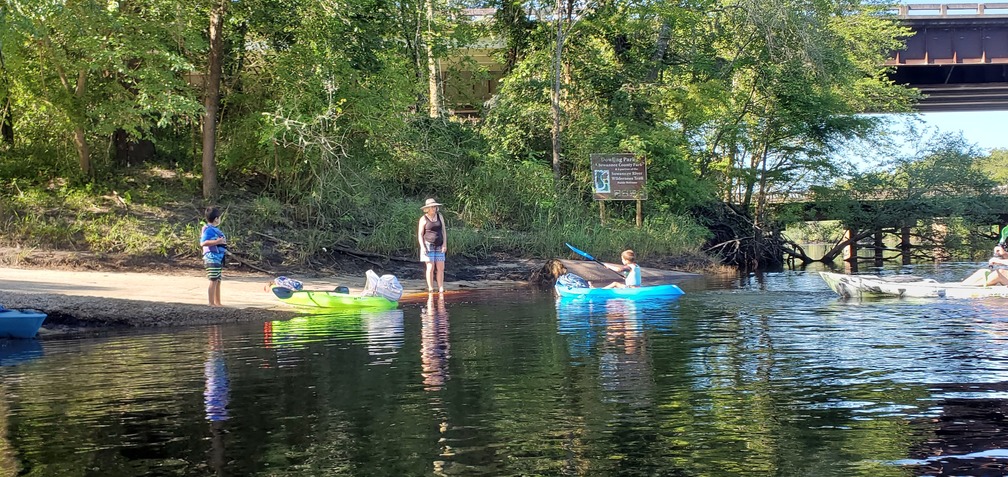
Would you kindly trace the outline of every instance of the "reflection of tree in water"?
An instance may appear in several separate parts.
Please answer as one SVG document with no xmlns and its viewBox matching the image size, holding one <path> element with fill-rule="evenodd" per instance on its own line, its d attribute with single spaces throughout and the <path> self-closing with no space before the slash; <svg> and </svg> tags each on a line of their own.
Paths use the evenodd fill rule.
<svg viewBox="0 0 1008 477">
<path fill-rule="evenodd" d="M 649 407 L 651 402 L 649 395 L 653 385 L 651 365 L 646 345 L 646 341 L 639 318 L 636 306 L 632 300 L 614 300 L 606 301 L 606 314 L 605 341 L 601 344 L 600 367 L 600 379 L 602 388 L 609 393 L 608 400 L 632 405 L 636 408 Z"/>
<path fill-rule="evenodd" d="M 19 473 L 20 467 L 15 452 L 7 438 L 8 421 L 9 411 L 9 403 L 5 386 L 0 381 L 0 477 L 13 477 Z"/>
<path fill-rule="evenodd" d="M 210 455 L 210 466 L 215 470 L 217 475 L 222 475 L 224 468 L 224 434 L 223 422 L 229 418 L 227 408 L 229 401 L 229 380 L 224 355 L 224 350 L 220 327 L 215 325 L 209 329 L 208 340 L 208 352 L 204 367 L 205 386 L 204 399 L 206 417 L 211 423 L 212 447 Z"/>
<path fill-rule="evenodd" d="M 449 377 L 448 368 L 448 361 L 450 354 L 448 315 L 442 294 L 429 294 L 425 309 L 421 309 L 421 358 L 423 382 L 426 391 L 436 393 L 443 390 Z M 446 434 L 449 429 L 448 416 L 444 405 L 439 395 L 435 394 L 432 397 L 432 408 L 438 418 L 440 458 L 433 460 L 433 470 L 435 475 L 446 475 L 450 463 L 445 460 L 455 454 L 447 442 Z"/>
<path fill-rule="evenodd" d="M 936 409 L 940 409 L 940 414 L 929 413 L 929 416 L 915 421 L 914 426 L 927 435 L 927 439 L 910 448 L 909 461 L 901 462 L 913 468 L 914 475 L 954 476 L 999 476 L 1008 475 L 1008 405 L 1008 399 L 955 397 L 946 399 L 936 404 Z M 933 390 L 941 393 L 978 394 L 1005 394 L 1008 390 L 1008 383 L 961 383 L 932 386 Z"/>
</svg>

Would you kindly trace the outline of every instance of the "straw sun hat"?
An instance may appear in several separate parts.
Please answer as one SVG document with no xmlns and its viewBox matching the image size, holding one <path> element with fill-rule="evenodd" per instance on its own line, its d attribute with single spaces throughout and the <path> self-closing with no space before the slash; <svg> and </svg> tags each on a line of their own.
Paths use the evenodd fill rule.
<svg viewBox="0 0 1008 477">
<path fill-rule="evenodd" d="M 431 207 L 440 206 L 442 205 L 432 198 L 428 198 L 425 202 L 421 209 L 426 209 Z"/>
</svg>

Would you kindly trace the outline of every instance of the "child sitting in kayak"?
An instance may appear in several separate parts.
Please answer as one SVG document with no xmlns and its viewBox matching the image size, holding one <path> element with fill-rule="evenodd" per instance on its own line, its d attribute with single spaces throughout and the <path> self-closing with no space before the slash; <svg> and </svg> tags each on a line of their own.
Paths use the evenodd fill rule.
<svg viewBox="0 0 1008 477">
<path fill-rule="evenodd" d="M 978 286 L 1008 285 L 1008 270 L 1000 269 L 994 271 L 993 266 L 1008 266 L 1008 252 L 1000 244 L 994 248 L 993 257 L 988 260 L 989 268 L 978 270 L 961 282 L 965 285 Z"/>
<path fill-rule="evenodd" d="M 606 267 L 619 273 L 625 273 L 626 277 L 623 282 L 613 282 L 603 288 L 633 288 L 641 286 L 641 270 L 636 261 L 635 252 L 629 248 L 621 253 L 622 266 L 605 264 Z"/>
</svg>

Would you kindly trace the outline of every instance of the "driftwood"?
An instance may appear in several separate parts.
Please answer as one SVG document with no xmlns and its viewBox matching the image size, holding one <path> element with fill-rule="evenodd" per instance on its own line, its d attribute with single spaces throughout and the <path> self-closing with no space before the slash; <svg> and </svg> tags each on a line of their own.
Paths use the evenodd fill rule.
<svg viewBox="0 0 1008 477">
<path fill-rule="evenodd" d="M 390 260 L 404 262 L 410 262 L 414 261 L 411 259 L 362 251 L 339 245 L 326 246 L 326 249 L 352 256 L 378 267 L 382 267 L 385 265 L 370 259 L 375 258 L 381 259 L 387 262 Z M 258 231 L 254 231 L 255 234 L 271 240 L 278 243 L 283 243 L 294 246 L 301 246 L 298 243 L 283 239 L 278 238 Z"/>
<path fill-rule="evenodd" d="M 389 260 L 413 263 L 416 260 L 412 259 L 406 258 L 361 251 L 348 248 L 337 245 L 328 248 L 332 250 L 351 255 L 364 259 L 364 257 L 375 258 L 380 258 L 385 260 Z"/>
<path fill-rule="evenodd" d="M 227 256 L 231 257 L 234 260 L 245 266 L 249 267 L 258 271 L 272 275 L 273 273 L 272 271 L 261 268 L 241 259 L 238 255 L 230 251 L 227 251 Z"/>
</svg>

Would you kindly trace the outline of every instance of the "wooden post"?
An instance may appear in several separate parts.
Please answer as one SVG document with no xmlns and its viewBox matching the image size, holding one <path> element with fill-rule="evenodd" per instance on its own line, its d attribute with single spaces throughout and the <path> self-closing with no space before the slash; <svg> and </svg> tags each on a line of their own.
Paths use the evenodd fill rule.
<svg viewBox="0 0 1008 477">
<path fill-rule="evenodd" d="M 901 226 L 901 247 L 902 265 L 909 265 L 911 262 L 911 254 L 910 231 L 910 226 Z"/>
<path fill-rule="evenodd" d="M 848 245 L 846 249 L 843 254 L 844 261 L 850 261 L 856 258 L 857 252 L 857 244 L 852 239 L 856 234 L 853 229 L 846 229 L 844 235 L 843 239 L 849 241 Z"/>
<path fill-rule="evenodd" d="M 605 208 L 603 199 L 598 201 L 599 205 L 600 223 L 601 226 L 605 226 Z"/>
<path fill-rule="evenodd" d="M 884 234 L 881 229 L 877 229 L 874 233 L 874 241 L 873 245 L 874 251 L 874 265 L 877 267 L 881 267 L 884 263 L 884 241 L 883 243 Z"/>
<path fill-rule="evenodd" d="M 850 266 L 850 271 L 855 274 L 858 270 L 857 247 L 857 241 L 852 240 L 856 235 L 856 231 L 853 229 L 847 229 L 845 233 L 845 239 L 850 240 L 845 254 L 845 260 Z"/>
<path fill-rule="evenodd" d="M 637 228 L 642 228 L 642 201 L 638 198 L 636 202 L 636 224 Z"/>
</svg>

